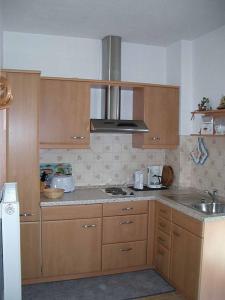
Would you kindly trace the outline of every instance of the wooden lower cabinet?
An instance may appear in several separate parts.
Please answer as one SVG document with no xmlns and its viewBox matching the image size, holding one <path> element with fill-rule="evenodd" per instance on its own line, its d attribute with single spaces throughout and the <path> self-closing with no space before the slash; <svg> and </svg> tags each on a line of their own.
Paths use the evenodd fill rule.
<svg viewBox="0 0 225 300">
<path fill-rule="evenodd" d="M 186 296 L 188 300 L 194 300 L 198 298 L 198 291 L 200 271 L 201 251 L 202 239 L 199 237 L 178 226 L 173 224 L 172 231 L 172 242 L 171 255 L 170 278 L 171 282 L 175 285 L 176 288 L 180 291 Z"/>
<path fill-rule="evenodd" d="M 40 223 L 38 222 L 23 222 L 25 223 L 21 223 L 21 253 L 22 275 L 22 279 L 33 279 L 40 278 L 41 276 L 41 237 L 41 230 Z"/>
<path fill-rule="evenodd" d="M 170 254 L 169 250 L 163 247 L 162 245 L 158 244 L 156 248 L 155 259 L 155 264 L 156 270 L 168 279 L 169 277 L 169 270 Z"/>
<path fill-rule="evenodd" d="M 80 219 L 72 220 L 50 221 L 44 221 L 42 225 L 42 240 L 43 262 L 43 276 L 56 276 L 83 273 L 96 272 L 101 271 L 101 218 L 95 218 L 91 219 Z"/>
<path fill-rule="evenodd" d="M 122 243 L 104 245 L 102 251 L 102 270 L 105 271 L 116 269 L 132 267 L 138 266 L 142 266 L 146 264 L 146 241 L 140 241 L 136 242 Z"/>
<path fill-rule="evenodd" d="M 140 215 L 118 216 L 111 217 L 107 217 L 103 218 L 103 244 L 125 242 L 143 240 L 147 240 L 147 231 L 148 215 L 146 214 L 140 214 Z"/>
</svg>

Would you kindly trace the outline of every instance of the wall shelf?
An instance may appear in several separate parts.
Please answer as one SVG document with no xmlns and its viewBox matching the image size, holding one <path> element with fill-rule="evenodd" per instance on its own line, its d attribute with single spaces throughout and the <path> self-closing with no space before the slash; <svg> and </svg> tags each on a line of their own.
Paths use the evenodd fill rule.
<svg viewBox="0 0 225 300">
<path fill-rule="evenodd" d="M 218 110 L 213 110 L 201 111 L 197 110 L 190 113 L 192 114 L 191 120 L 193 120 L 195 116 L 195 115 L 199 115 L 208 116 L 213 118 L 213 128 L 214 126 L 214 122 L 216 118 L 220 118 L 225 117 L 225 109 L 216 109 Z M 191 134 L 191 136 L 204 137 L 224 137 L 225 135 L 225 134 L 216 134 L 214 128 L 214 133 L 212 134 L 205 134 L 197 133 Z"/>
</svg>

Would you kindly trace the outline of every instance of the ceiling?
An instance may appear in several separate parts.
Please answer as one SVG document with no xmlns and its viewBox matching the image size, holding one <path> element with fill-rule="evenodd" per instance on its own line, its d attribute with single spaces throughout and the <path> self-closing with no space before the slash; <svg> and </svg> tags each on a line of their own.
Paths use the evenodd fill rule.
<svg viewBox="0 0 225 300">
<path fill-rule="evenodd" d="M 11 0 L 3 0 L 3 20 L 4 30 L 21 32 L 47 34 L 81 37 L 102 39 L 105 35 L 121 35 L 124 41 L 129 42 L 166 46 L 178 40 L 193 40 L 201 35 L 225 25 L 225 0 L 117 0 Z"/>
</svg>

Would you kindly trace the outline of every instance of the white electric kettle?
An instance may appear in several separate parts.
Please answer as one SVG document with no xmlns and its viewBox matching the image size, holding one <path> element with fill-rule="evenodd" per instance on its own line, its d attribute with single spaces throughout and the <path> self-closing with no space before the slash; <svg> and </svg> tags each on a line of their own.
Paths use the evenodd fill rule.
<svg viewBox="0 0 225 300">
<path fill-rule="evenodd" d="M 143 188 L 144 176 L 143 171 L 135 171 L 134 174 L 134 189 L 143 190 Z"/>
</svg>

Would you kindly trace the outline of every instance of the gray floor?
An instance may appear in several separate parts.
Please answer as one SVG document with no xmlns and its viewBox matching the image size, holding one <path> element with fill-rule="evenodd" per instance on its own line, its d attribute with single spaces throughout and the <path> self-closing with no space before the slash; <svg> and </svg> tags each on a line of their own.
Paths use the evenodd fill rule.
<svg viewBox="0 0 225 300">
<path fill-rule="evenodd" d="M 23 300 L 97 300 L 121 300 L 134 299 L 152 295 L 154 295 L 174 291 L 174 288 L 169 285 L 162 277 L 153 270 L 143 270 L 145 271 L 132 272 L 128 273 L 104 276 L 82 279 L 73 280 L 49 283 L 45 283 L 32 285 L 23 286 Z"/>
</svg>

